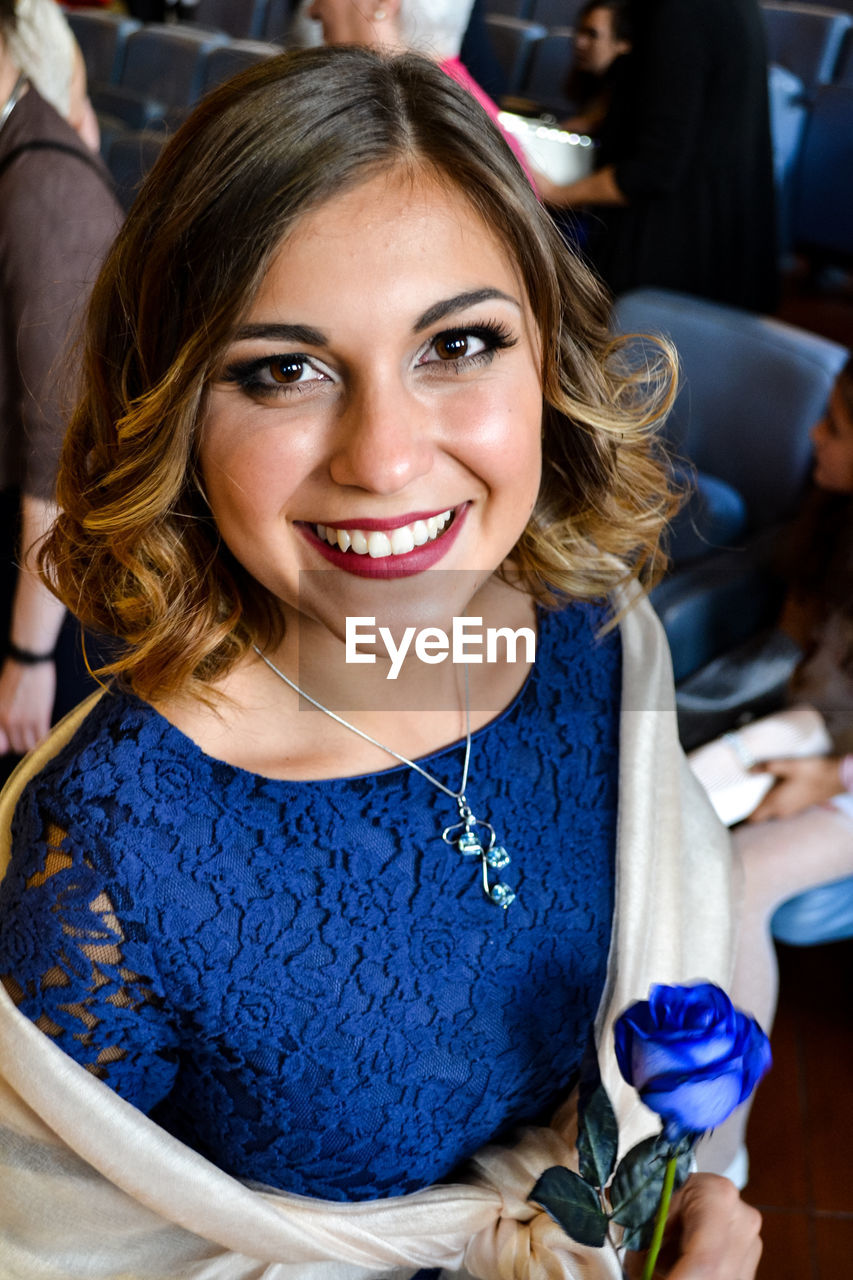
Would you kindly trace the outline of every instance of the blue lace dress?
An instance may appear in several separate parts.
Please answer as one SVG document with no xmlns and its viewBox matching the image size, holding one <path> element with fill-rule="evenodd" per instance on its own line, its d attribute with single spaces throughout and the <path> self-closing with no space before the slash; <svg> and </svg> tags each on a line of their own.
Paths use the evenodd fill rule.
<svg viewBox="0 0 853 1280">
<path fill-rule="evenodd" d="M 604 611 L 595 605 L 541 614 L 537 662 L 516 700 L 474 736 L 468 794 L 473 807 L 494 824 L 513 861 L 502 875 L 519 895 L 506 913 L 487 901 L 479 884 L 479 865 L 442 842 L 440 831 L 457 817 L 454 803 L 406 766 L 355 778 L 302 782 L 271 780 L 212 759 L 140 699 L 117 691 L 103 697 L 64 750 L 30 783 L 15 811 L 12 864 L 0 890 L 0 976 L 21 1010 L 76 1060 L 178 1137 L 239 1178 L 338 1201 L 404 1194 L 446 1177 L 472 1152 L 520 1122 L 542 1120 L 561 1100 L 578 1066 L 603 988 L 613 909 L 621 652 L 617 630 L 596 641 Z M 455 789 L 460 782 L 463 745 L 455 744 L 426 759 L 427 768 Z"/>
</svg>

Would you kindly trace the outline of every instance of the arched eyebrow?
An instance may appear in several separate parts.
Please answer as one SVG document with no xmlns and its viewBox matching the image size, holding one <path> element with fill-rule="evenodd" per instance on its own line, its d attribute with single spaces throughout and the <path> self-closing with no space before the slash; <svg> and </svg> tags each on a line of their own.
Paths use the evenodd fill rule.
<svg viewBox="0 0 853 1280">
<path fill-rule="evenodd" d="M 263 339 L 275 341 L 293 342 L 316 346 L 327 346 L 330 340 L 323 332 L 313 327 L 301 324 L 288 324 L 259 322 L 242 325 L 236 332 L 233 341 L 239 341 L 249 339 Z"/>
<path fill-rule="evenodd" d="M 485 288 L 461 293 L 431 305 L 415 322 L 413 329 L 417 333 L 449 315 L 468 306 L 495 299 L 505 301 L 521 310 L 521 306 L 518 300 L 496 288 Z"/>
<path fill-rule="evenodd" d="M 297 323 L 291 324 L 258 322 L 242 325 L 235 333 L 233 341 L 257 339 L 281 342 L 293 342 L 318 347 L 327 347 L 331 341 L 324 332 L 311 326 Z M 521 302 L 497 288 L 482 288 L 461 293 L 434 303 L 414 323 L 413 332 L 418 333 L 459 310 L 490 300 L 502 300 L 521 310 Z"/>
</svg>

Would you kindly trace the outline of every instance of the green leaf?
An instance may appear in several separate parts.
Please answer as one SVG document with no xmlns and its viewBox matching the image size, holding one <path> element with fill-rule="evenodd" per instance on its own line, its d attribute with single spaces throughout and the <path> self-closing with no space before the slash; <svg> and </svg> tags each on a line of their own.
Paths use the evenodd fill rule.
<svg viewBox="0 0 853 1280">
<path fill-rule="evenodd" d="M 658 1134 L 638 1144 L 628 1152 L 619 1165 L 609 1191 L 613 1220 L 629 1228 L 642 1228 L 653 1219 L 661 1198 L 667 1160 L 675 1150 Z M 683 1144 L 676 1149 L 678 1156 L 675 1186 L 680 1187 L 689 1175 L 691 1164 L 691 1145 Z"/>
<path fill-rule="evenodd" d="M 581 1244 L 593 1247 L 602 1247 L 607 1236 L 608 1218 L 601 1208 L 595 1190 L 575 1172 L 563 1167 L 556 1166 L 545 1171 L 539 1179 L 530 1195 L 530 1199 L 541 1205 L 572 1239 Z"/>
<path fill-rule="evenodd" d="M 639 1227 L 626 1229 L 621 1242 L 622 1247 L 629 1250 L 644 1251 L 649 1248 L 654 1234 L 655 1220 L 654 1214 L 646 1223 Z"/>
<path fill-rule="evenodd" d="M 581 1176 L 596 1187 L 603 1188 L 611 1177 L 615 1166 L 618 1150 L 618 1123 L 610 1100 L 604 1085 L 599 1085 L 589 1097 L 580 1116 L 580 1125 L 577 1145 Z"/>
</svg>

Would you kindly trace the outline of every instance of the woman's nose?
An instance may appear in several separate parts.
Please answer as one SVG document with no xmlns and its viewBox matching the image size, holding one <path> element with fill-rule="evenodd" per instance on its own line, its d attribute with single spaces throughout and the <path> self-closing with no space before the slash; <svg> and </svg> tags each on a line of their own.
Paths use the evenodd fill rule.
<svg viewBox="0 0 853 1280">
<path fill-rule="evenodd" d="M 336 439 L 329 465 L 332 478 L 339 485 L 359 488 L 376 493 L 397 493 L 431 469 L 433 457 L 433 446 L 426 408 L 399 383 L 387 378 L 352 388 L 338 422 Z"/>
</svg>

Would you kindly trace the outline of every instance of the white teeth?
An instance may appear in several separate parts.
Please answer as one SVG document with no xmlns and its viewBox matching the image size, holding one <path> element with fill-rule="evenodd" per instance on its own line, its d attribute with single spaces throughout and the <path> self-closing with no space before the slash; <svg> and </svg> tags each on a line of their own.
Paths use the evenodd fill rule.
<svg viewBox="0 0 853 1280">
<path fill-rule="evenodd" d="M 413 550 L 415 545 L 413 532 L 411 526 L 404 526 L 393 530 L 390 534 L 390 541 L 391 551 L 393 555 L 398 555 L 405 554 Z"/>
<path fill-rule="evenodd" d="M 338 528 L 319 524 L 315 526 L 318 537 L 344 552 L 351 551 L 358 555 L 368 555 L 372 558 L 381 558 L 393 555 L 404 555 L 436 538 L 453 516 L 453 508 L 424 520 L 417 520 L 410 525 L 400 526 L 387 532 L 378 530 L 367 532 L 354 528 Z"/>
<path fill-rule="evenodd" d="M 371 558 L 381 558 L 389 556 L 392 552 L 391 542 L 387 534 L 381 531 L 371 531 L 367 538 L 367 545 L 368 553 Z"/>
</svg>

